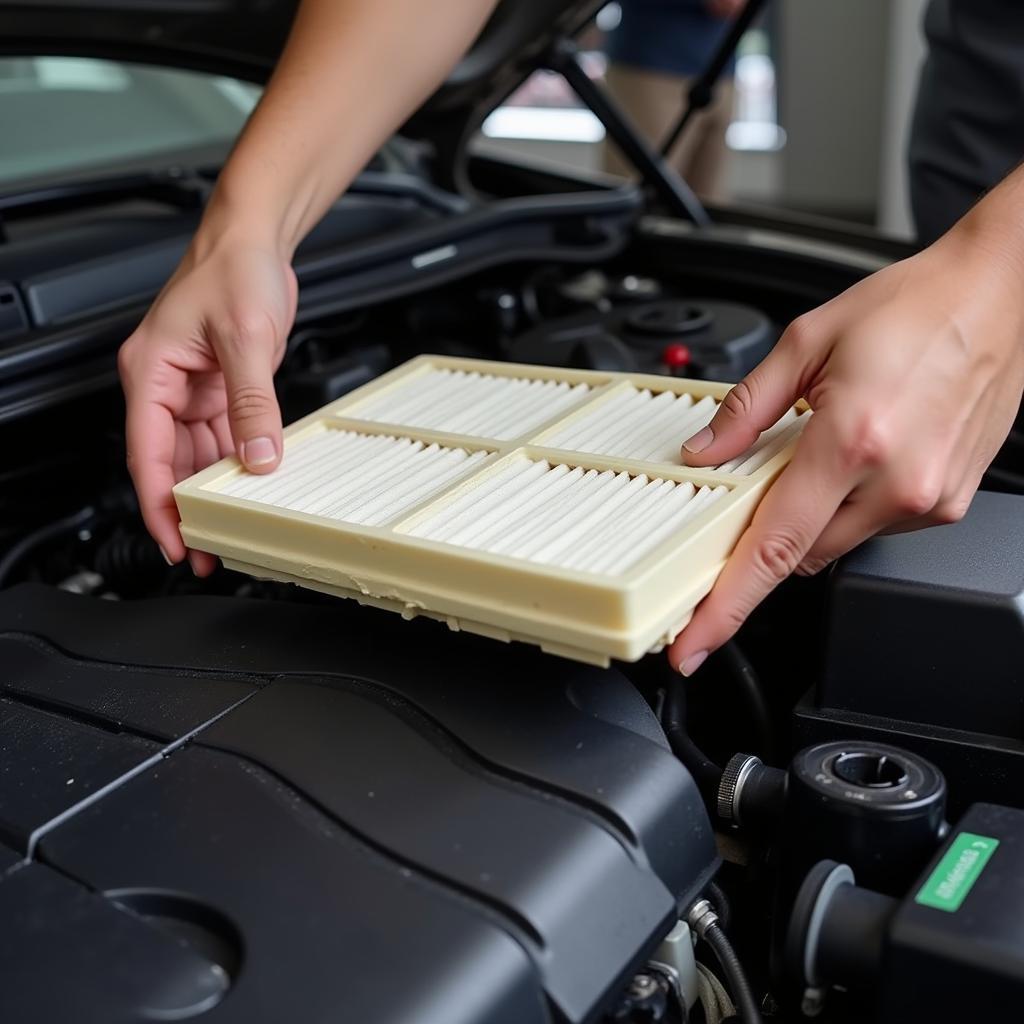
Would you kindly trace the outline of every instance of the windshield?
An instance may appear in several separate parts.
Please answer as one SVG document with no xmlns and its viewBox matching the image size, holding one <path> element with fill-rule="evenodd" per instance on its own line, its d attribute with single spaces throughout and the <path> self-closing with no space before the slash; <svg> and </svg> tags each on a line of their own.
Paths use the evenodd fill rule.
<svg viewBox="0 0 1024 1024">
<path fill-rule="evenodd" d="M 164 156 L 171 162 L 175 154 L 203 147 L 230 146 L 259 97 L 257 86 L 220 76 L 86 58 L 54 57 L 0 58 L 0 189 L 12 182 L 103 169 Z"/>
</svg>

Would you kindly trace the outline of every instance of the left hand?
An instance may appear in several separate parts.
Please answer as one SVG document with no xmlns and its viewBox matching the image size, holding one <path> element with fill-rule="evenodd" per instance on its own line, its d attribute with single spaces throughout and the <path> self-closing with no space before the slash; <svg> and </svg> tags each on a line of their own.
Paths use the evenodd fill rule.
<svg viewBox="0 0 1024 1024">
<path fill-rule="evenodd" d="M 215 231 L 212 245 L 202 227 L 178 268 L 132 336 L 121 347 L 118 363 L 127 405 L 126 434 L 129 466 L 146 526 L 170 564 L 187 556 L 196 575 L 207 576 L 217 564 L 213 556 L 199 551 L 187 552 L 178 529 L 178 512 L 172 492 L 174 484 L 231 452 L 253 473 L 266 473 L 276 468 L 282 455 L 281 420 L 272 377 L 284 354 L 287 336 L 296 312 L 297 282 L 286 257 L 269 244 L 233 241 L 230 231 Z"/>
<path fill-rule="evenodd" d="M 766 494 L 713 589 L 668 651 L 672 665 L 687 676 L 732 636 L 758 603 L 791 572 L 814 573 L 874 534 L 955 522 L 965 514 L 985 471 L 1007 435 L 1017 413 L 1024 387 L 1024 306 L 1021 289 L 1022 261 L 987 232 L 978 232 L 966 220 L 927 250 L 877 273 L 792 324 L 766 359 L 726 397 L 709 427 L 686 442 L 682 454 L 689 466 L 715 466 L 741 453 L 797 399 L 804 396 L 814 411 L 797 445 L 793 460 Z"/>
</svg>

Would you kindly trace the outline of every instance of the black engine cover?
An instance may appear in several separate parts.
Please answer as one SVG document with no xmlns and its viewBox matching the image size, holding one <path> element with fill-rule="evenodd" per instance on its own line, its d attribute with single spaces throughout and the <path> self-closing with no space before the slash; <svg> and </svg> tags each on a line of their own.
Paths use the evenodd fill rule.
<svg viewBox="0 0 1024 1024">
<path fill-rule="evenodd" d="M 713 835 L 692 778 L 671 754 L 647 705 L 625 677 L 473 638 L 346 605 L 317 606 L 196 597 L 113 604 L 28 584 L 0 594 L 0 965 L 4 1021 L 112 1022 L 192 1018 L 226 1021 L 510 1022 L 593 1019 L 717 867 Z"/>
<path fill-rule="evenodd" d="M 797 742 L 811 743 L 850 737 L 893 743 L 918 752 L 944 770 L 949 782 L 949 807 L 958 815 L 971 803 L 984 800 L 1024 807 L 1024 496 L 979 491 L 966 517 L 959 523 L 917 532 L 875 538 L 845 557 L 832 576 L 824 663 L 820 682 L 796 710 Z"/>
</svg>

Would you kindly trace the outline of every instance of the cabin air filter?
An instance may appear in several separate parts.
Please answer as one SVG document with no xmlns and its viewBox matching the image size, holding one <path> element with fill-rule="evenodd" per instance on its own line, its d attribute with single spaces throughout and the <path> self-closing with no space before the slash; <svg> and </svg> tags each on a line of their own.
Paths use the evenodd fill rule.
<svg viewBox="0 0 1024 1024">
<path fill-rule="evenodd" d="M 616 657 L 632 661 L 674 639 L 715 579 L 767 487 L 784 466 L 809 412 L 803 404 L 792 409 L 744 454 L 719 467 L 697 471 L 680 464 L 679 444 L 709 422 L 729 386 L 680 379 L 420 356 L 287 428 L 282 466 L 270 475 L 249 475 L 234 458 L 224 459 L 174 488 L 186 544 L 218 555 L 228 567 L 393 609 L 410 618 L 421 613 L 494 638 L 534 642 L 547 651 L 600 665 Z"/>
</svg>

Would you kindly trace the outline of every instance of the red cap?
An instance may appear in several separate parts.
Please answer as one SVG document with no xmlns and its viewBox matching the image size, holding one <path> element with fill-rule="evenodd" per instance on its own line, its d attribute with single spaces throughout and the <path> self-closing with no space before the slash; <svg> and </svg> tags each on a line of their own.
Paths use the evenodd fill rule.
<svg viewBox="0 0 1024 1024">
<path fill-rule="evenodd" d="M 663 348 L 662 355 L 662 361 L 665 366 L 672 370 L 678 370 L 687 367 L 690 363 L 692 358 L 690 349 L 687 345 L 680 343 L 670 343 Z"/>
</svg>

